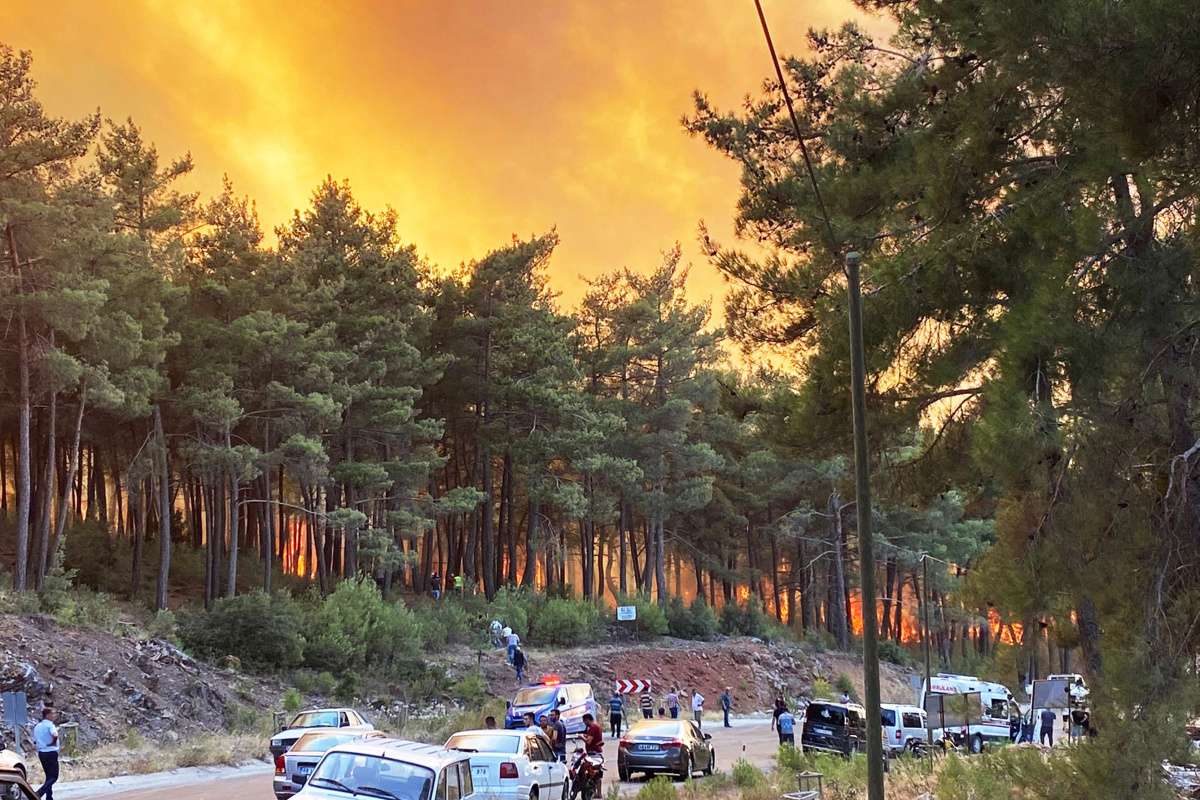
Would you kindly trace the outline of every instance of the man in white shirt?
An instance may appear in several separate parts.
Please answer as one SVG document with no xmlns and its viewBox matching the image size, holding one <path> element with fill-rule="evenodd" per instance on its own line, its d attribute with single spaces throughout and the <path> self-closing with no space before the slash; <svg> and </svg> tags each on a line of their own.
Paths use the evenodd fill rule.
<svg viewBox="0 0 1200 800">
<path fill-rule="evenodd" d="M 37 790 L 37 795 L 48 800 L 53 800 L 52 788 L 59 775 L 59 733 L 56 725 L 57 715 L 56 710 L 50 707 L 44 707 L 42 711 L 42 720 L 34 727 L 33 736 L 39 760 L 45 774 L 45 783 Z"/>
<path fill-rule="evenodd" d="M 692 697 L 692 710 L 697 727 L 701 726 L 703 706 L 705 698 L 698 690 L 694 690 Z"/>
<path fill-rule="evenodd" d="M 512 664 L 516 650 L 520 643 L 520 638 L 516 631 L 509 628 L 506 637 L 508 662 Z"/>
</svg>

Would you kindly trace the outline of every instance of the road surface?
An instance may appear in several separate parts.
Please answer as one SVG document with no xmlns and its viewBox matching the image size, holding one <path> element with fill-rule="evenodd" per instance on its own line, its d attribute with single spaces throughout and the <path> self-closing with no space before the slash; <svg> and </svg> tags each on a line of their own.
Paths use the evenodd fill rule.
<svg viewBox="0 0 1200 800">
<path fill-rule="evenodd" d="M 224 797 L 240 800 L 274 800 L 271 771 L 265 767 L 203 775 L 189 774 L 167 787 L 160 780 L 153 785 L 129 785 L 89 788 L 84 792 L 73 791 L 67 783 L 55 795 L 64 800 L 159 800 L 167 795 L 173 800 L 219 800 Z M 723 729 L 718 721 L 705 721 L 704 730 L 712 734 L 719 769 L 728 770 L 737 759 L 744 758 L 762 768 L 771 768 L 777 749 L 777 736 L 771 729 L 769 716 L 735 720 L 735 728 Z M 606 739 L 605 750 L 607 769 L 605 779 L 607 785 L 616 780 L 616 741 Z M 622 783 L 623 794 L 633 794 L 646 779 L 638 776 L 634 781 Z"/>
</svg>

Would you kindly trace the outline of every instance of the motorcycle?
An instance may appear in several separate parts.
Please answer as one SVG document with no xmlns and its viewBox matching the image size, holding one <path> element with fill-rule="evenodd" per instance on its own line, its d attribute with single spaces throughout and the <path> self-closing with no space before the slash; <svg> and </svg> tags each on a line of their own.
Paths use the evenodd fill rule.
<svg viewBox="0 0 1200 800">
<path fill-rule="evenodd" d="M 578 748 L 574 752 L 568 771 L 571 787 L 570 800 L 578 798 L 582 800 L 598 800 L 601 796 L 602 781 L 604 770 L 604 760 L 602 754 L 589 754 L 582 748 Z"/>
</svg>

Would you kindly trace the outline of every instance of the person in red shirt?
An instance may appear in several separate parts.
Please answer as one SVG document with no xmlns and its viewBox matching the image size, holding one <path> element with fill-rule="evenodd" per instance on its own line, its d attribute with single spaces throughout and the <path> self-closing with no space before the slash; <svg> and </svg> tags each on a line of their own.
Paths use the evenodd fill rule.
<svg viewBox="0 0 1200 800">
<path fill-rule="evenodd" d="M 594 717 L 589 713 L 582 717 L 585 727 L 582 737 L 586 754 L 603 754 L 603 733 L 601 728 L 595 721 Z"/>
</svg>

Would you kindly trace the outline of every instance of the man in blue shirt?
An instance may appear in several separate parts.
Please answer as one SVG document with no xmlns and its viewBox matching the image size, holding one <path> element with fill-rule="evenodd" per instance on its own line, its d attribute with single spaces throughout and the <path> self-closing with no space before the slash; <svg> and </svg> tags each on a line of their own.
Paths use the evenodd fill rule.
<svg viewBox="0 0 1200 800">
<path fill-rule="evenodd" d="M 623 700 L 620 694 L 614 692 L 611 696 L 609 701 L 611 737 L 615 739 L 621 736 L 623 719 Z"/>
<path fill-rule="evenodd" d="M 730 721 L 730 715 L 732 704 L 731 687 L 727 686 L 720 696 L 720 701 L 723 713 L 723 723 L 726 728 L 732 727 Z"/>
<path fill-rule="evenodd" d="M 789 709 L 785 706 L 778 717 L 777 726 L 780 747 L 787 745 L 794 747 L 794 729 L 795 719 Z"/>
<path fill-rule="evenodd" d="M 57 716 L 57 711 L 49 706 L 42 709 L 42 720 L 34 727 L 33 736 L 39 760 L 45 774 L 45 783 L 37 790 L 37 795 L 48 800 L 53 800 L 52 788 L 59 776 L 59 736 L 56 724 Z"/>
</svg>

